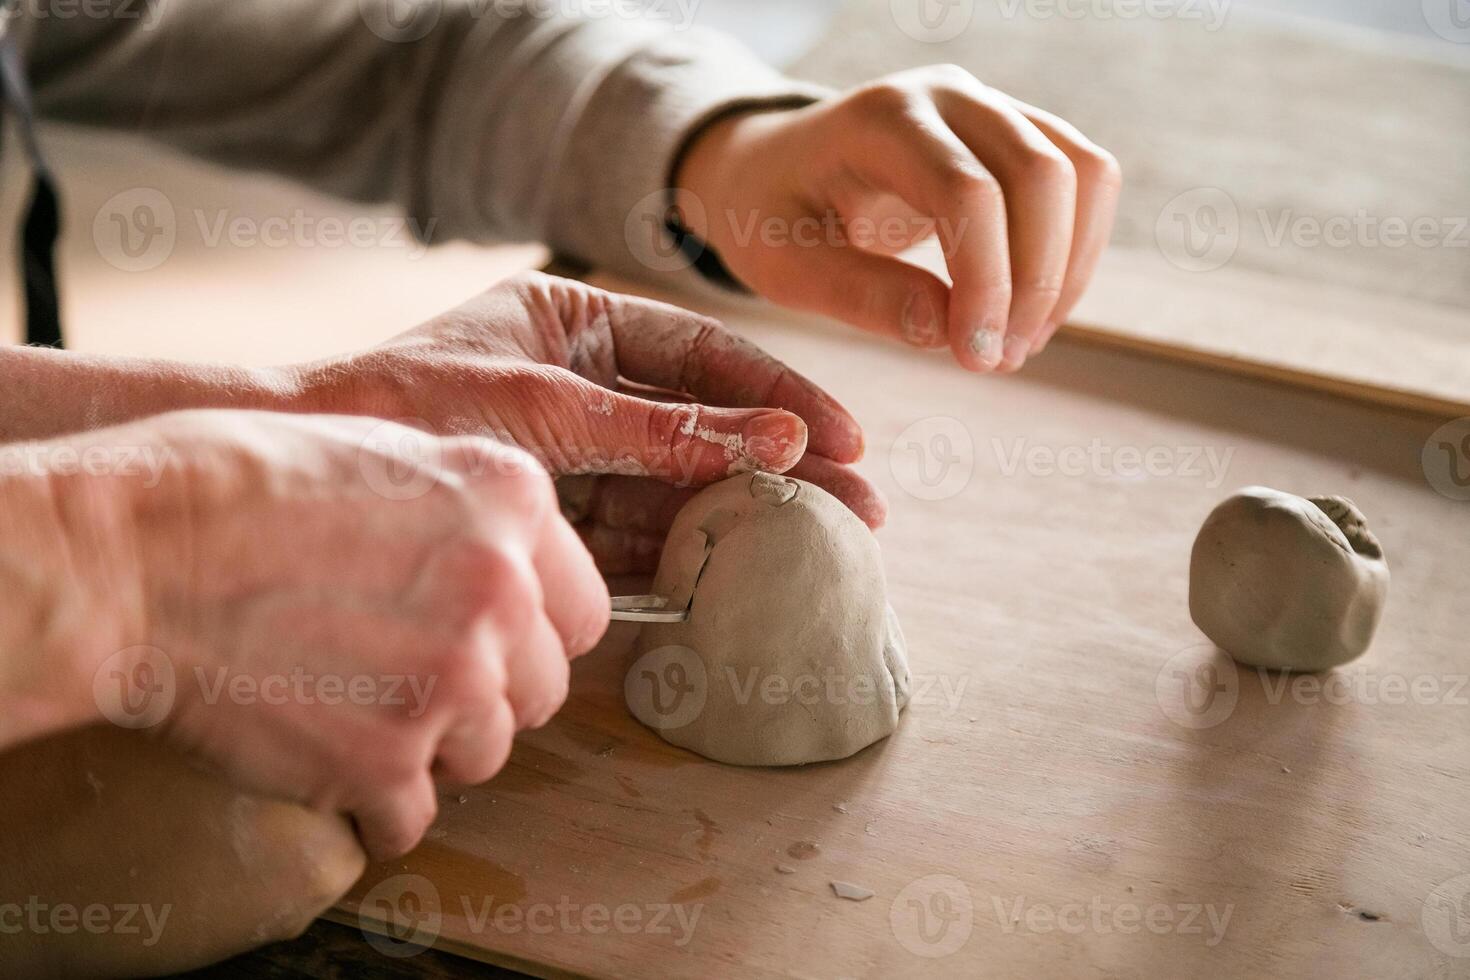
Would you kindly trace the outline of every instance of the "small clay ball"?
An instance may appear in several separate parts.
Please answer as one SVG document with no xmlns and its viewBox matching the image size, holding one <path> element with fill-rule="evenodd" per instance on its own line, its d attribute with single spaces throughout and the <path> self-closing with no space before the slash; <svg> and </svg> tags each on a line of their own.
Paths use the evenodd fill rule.
<svg viewBox="0 0 1470 980">
<path fill-rule="evenodd" d="M 1389 574 L 1383 551 L 1357 507 L 1344 497 L 1330 496 L 1306 498 L 1264 487 L 1246 487 L 1222 502 L 1206 519 L 1194 543 L 1190 564 L 1189 607 L 1194 622 L 1213 642 L 1240 663 L 1269 669 L 1320 671 L 1352 661 L 1368 648 L 1386 602 Z"/>
</svg>

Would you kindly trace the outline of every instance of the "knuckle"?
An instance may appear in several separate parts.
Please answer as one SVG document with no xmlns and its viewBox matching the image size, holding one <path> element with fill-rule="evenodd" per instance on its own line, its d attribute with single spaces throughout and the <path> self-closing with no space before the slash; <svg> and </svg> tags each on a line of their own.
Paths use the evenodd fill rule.
<svg viewBox="0 0 1470 980">
<path fill-rule="evenodd" d="M 1026 178 L 1036 184 L 1051 190 L 1070 191 L 1076 187 L 1077 174 L 1073 164 L 1060 150 L 1037 151 L 1030 154 L 1024 166 Z"/>
<path fill-rule="evenodd" d="M 1092 146 L 1080 152 L 1074 162 L 1079 181 L 1111 188 L 1116 190 L 1121 188 L 1123 181 L 1121 166 L 1113 154 L 1100 147 Z"/>
<path fill-rule="evenodd" d="M 977 83 L 976 77 L 969 71 L 954 63 L 944 63 L 932 66 L 926 70 L 931 80 L 947 86 L 971 88 Z"/>
<path fill-rule="evenodd" d="M 942 185 L 947 195 L 963 203 L 992 208 L 1003 204 L 1003 192 L 1000 184 L 996 178 L 986 170 L 976 167 L 957 164 L 942 175 Z"/>
<path fill-rule="evenodd" d="M 1061 297 L 1064 287 L 1064 273 L 1053 276 L 1041 277 L 1015 284 L 1015 292 L 1022 292 L 1034 297 L 1039 297 L 1054 302 Z"/>
<path fill-rule="evenodd" d="M 885 79 L 859 87 L 849 94 L 845 101 L 848 108 L 862 115 L 888 116 L 907 112 L 913 104 L 914 95 L 908 88 L 896 80 Z"/>
</svg>

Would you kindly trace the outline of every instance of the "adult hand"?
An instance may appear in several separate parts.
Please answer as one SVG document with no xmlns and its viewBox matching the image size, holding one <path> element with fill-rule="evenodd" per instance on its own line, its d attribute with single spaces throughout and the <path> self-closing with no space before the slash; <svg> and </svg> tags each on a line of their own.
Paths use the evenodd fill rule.
<svg viewBox="0 0 1470 980">
<path fill-rule="evenodd" d="M 886 508 L 879 491 L 846 465 L 863 454 L 863 433 L 851 415 L 819 387 L 713 320 L 679 308 L 540 274 L 527 274 L 498 285 L 456 309 L 368 351 L 297 369 L 307 409 L 405 419 L 436 432 L 489 434 L 531 452 L 554 476 L 599 475 L 579 488 L 578 529 L 604 572 L 645 571 L 653 566 L 673 515 L 696 488 L 748 469 L 787 472 L 816 483 L 843 500 L 872 527 L 882 523 Z"/>
<path fill-rule="evenodd" d="M 1122 180 L 1116 160 L 1063 119 L 1000 93 L 953 65 L 906 71 L 797 110 L 741 112 L 711 124 L 690 145 L 675 177 L 685 226 L 715 249 L 736 278 L 775 302 L 832 316 L 923 348 L 948 347 L 966 369 L 1014 371 L 1046 344 L 1083 294 L 1109 237 Z M 893 255 L 938 232 L 953 285 Z"/>
<path fill-rule="evenodd" d="M 526 452 L 477 436 L 438 438 L 381 420 L 227 411 L 173 413 L 85 437 L 96 447 L 154 447 L 168 460 L 154 481 L 78 474 L 53 479 L 56 512 L 73 516 L 63 554 L 91 572 L 74 578 L 105 584 L 90 601 L 47 602 L 87 640 L 70 644 L 70 696 L 117 722 L 100 695 L 123 683 L 120 705 L 146 705 L 157 696 L 166 714 L 146 724 L 248 788 L 354 817 L 365 847 L 378 859 L 414 846 L 435 815 L 434 775 L 459 783 L 484 782 L 504 765 L 515 731 L 544 724 L 566 699 L 570 658 L 589 651 L 609 623 L 608 592 L 589 555 L 558 512 L 551 479 Z"/>
</svg>

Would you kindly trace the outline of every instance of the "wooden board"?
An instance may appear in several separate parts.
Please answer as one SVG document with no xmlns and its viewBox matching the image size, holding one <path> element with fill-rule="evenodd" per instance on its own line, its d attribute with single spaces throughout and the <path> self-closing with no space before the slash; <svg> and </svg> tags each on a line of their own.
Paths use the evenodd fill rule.
<svg viewBox="0 0 1470 980">
<path fill-rule="evenodd" d="M 437 947 L 551 976 L 1465 976 L 1464 911 L 1470 903 L 1470 692 L 1462 613 L 1470 582 L 1470 505 L 1435 493 L 1420 467 L 1421 446 L 1440 421 L 1062 340 L 1019 377 L 975 378 L 946 362 L 821 324 L 724 308 L 718 311 L 760 344 L 807 370 L 855 409 L 871 440 L 863 469 L 891 496 L 891 523 L 880 533 L 893 599 L 909 637 L 917 695 L 895 736 L 843 762 L 777 771 L 720 766 L 663 743 L 628 716 L 621 695 L 631 628 L 620 626 L 576 668 L 571 700 L 549 727 L 521 739 L 507 769 L 488 785 L 447 796 L 429 839 L 406 859 L 374 868 L 334 914 L 337 920 L 432 940 Z M 1314 681 L 1237 671 L 1205 642 L 1186 614 L 1186 565 L 1194 530 L 1217 500 L 1243 483 L 1353 496 L 1383 539 L 1395 577 L 1379 639 L 1361 662 Z M 1120 451 L 1153 454 L 1155 475 L 1136 475 Z M 834 879 L 873 890 L 862 903 L 835 897 Z M 686 935 L 670 910 L 697 917 Z M 1052 472 L 1048 453 L 1070 465 Z"/>
</svg>

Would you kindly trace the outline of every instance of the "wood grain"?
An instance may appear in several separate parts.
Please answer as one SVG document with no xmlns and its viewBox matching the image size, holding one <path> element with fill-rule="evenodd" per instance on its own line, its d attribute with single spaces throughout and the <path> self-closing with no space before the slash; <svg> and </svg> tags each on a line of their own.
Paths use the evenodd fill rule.
<svg viewBox="0 0 1470 980">
<path fill-rule="evenodd" d="M 569 705 L 547 728 L 522 739 L 506 771 L 487 785 L 448 796 L 428 841 L 404 860 L 373 869 L 333 916 L 344 922 L 423 926 L 422 905 L 362 904 L 365 894 L 399 875 L 420 875 L 437 897 L 436 947 L 545 975 L 632 976 L 1324 975 L 1449 977 L 1464 967 L 1425 936 L 1435 887 L 1470 873 L 1470 694 L 1461 597 L 1470 589 L 1469 510 L 1428 487 L 1418 459 L 1432 420 L 1063 340 L 1016 378 L 974 378 L 947 363 L 816 322 L 715 309 L 854 406 L 871 439 L 864 470 L 891 495 L 891 524 L 880 533 L 894 603 L 906 626 L 919 693 L 894 737 L 844 762 L 784 770 L 728 768 L 666 745 L 628 716 L 621 695 L 631 630 L 622 626 L 577 666 Z M 1385 620 L 1372 650 L 1359 662 L 1314 682 L 1236 670 L 1189 623 L 1184 596 L 1192 534 L 1211 507 L 1235 486 L 1258 482 L 1300 492 L 1341 492 L 1358 501 L 1383 541 L 1395 576 Z M 587 929 L 575 914 L 540 933 L 515 917 L 563 905 L 576 909 L 679 908 L 697 917 L 691 934 Z M 916 910 L 943 911 L 942 892 L 971 932 L 950 955 L 931 959 Z M 916 480 L 919 455 L 938 477 L 937 434 L 950 436 L 949 497 Z M 1134 475 L 1117 451 L 1154 452 L 1154 475 Z M 1047 471 L 1046 453 L 1091 459 L 1071 474 Z M 834 879 L 874 890 L 863 903 L 835 897 Z M 1399 685 L 1417 683 L 1427 695 L 1407 704 Z M 1200 677 L 1227 685 L 1211 699 Z"/>
</svg>

